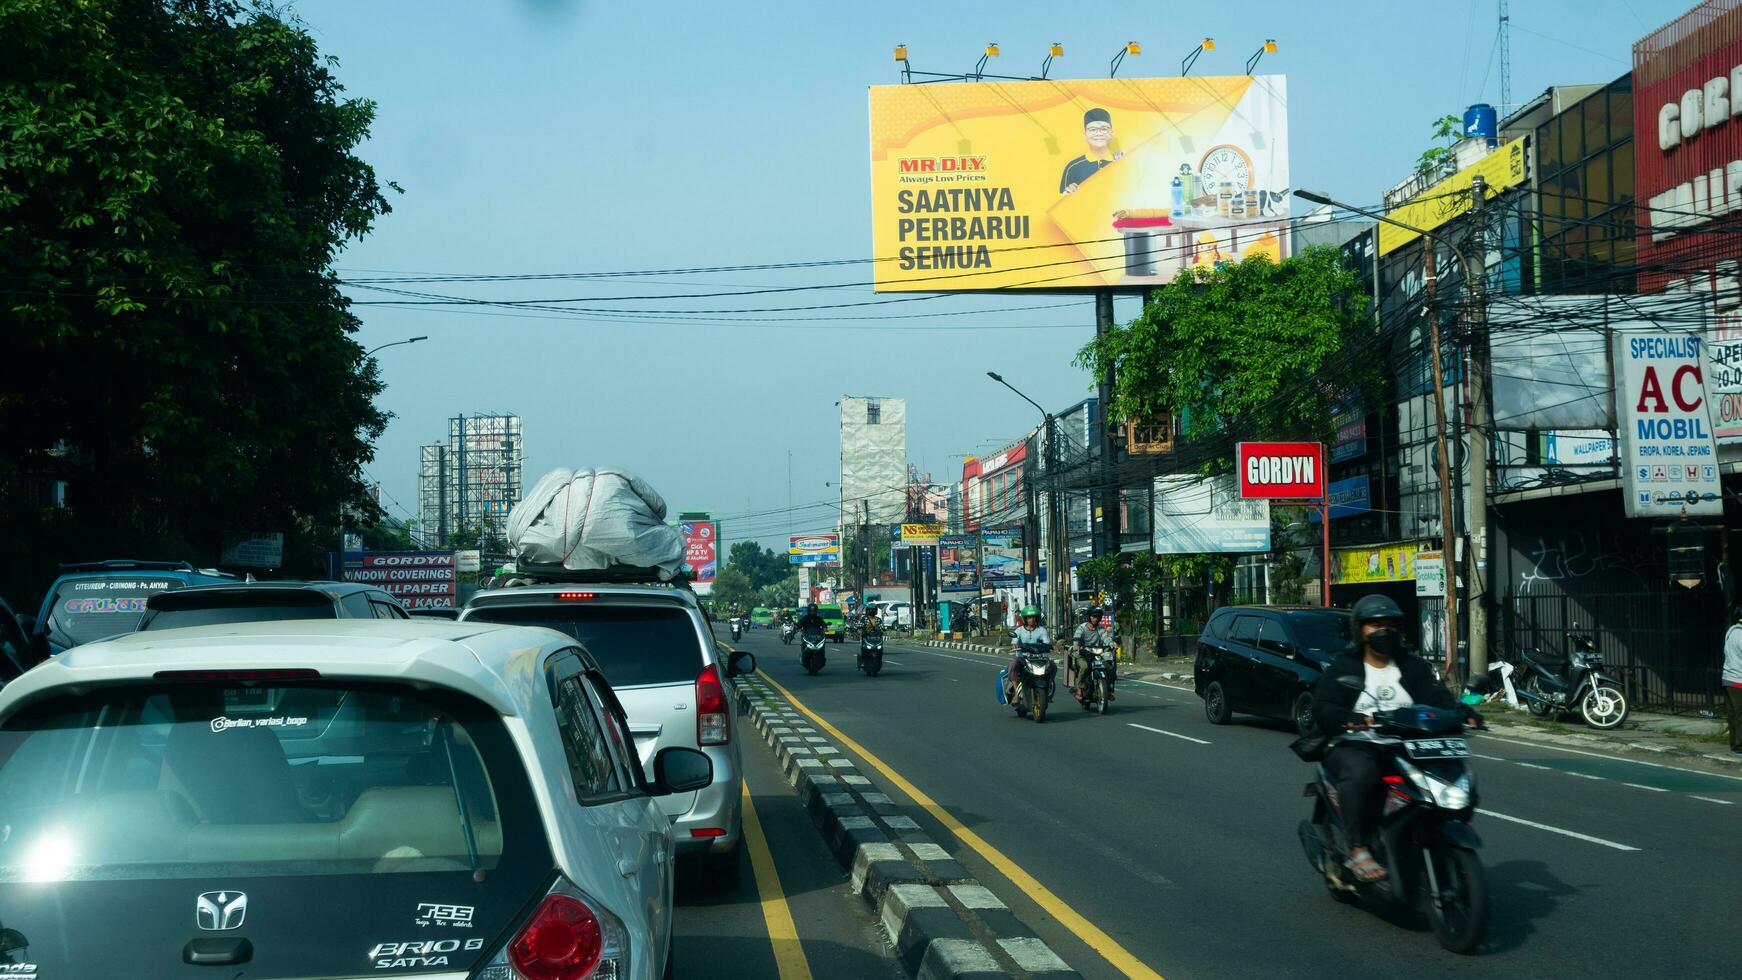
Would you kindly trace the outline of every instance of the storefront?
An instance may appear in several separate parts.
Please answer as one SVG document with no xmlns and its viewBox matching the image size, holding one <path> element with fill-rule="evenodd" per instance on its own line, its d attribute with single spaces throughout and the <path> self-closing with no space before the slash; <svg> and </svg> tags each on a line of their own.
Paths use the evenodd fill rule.
<svg viewBox="0 0 1742 980">
<path fill-rule="evenodd" d="M 1418 554 L 1433 549 L 1434 543 L 1426 540 L 1408 540 L 1397 542 L 1332 549 L 1332 605 L 1347 608 L 1364 595 L 1385 595 L 1397 602 L 1407 622 L 1415 624 L 1414 632 L 1423 655 L 1439 660 L 1443 646 L 1443 600 L 1417 597 L 1416 562 Z"/>
</svg>

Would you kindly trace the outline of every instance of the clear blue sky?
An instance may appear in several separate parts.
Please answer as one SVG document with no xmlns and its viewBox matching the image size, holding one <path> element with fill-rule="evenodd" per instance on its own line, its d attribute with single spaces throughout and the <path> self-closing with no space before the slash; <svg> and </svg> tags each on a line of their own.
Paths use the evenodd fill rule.
<svg viewBox="0 0 1742 980">
<path fill-rule="evenodd" d="M 673 2 L 302 0 L 291 7 L 309 25 L 352 95 L 376 100 L 380 112 L 363 157 L 406 190 L 374 233 L 340 258 L 341 273 L 566 273 L 870 257 L 866 86 L 899 81 L 890 48 L 905 41 L 916 70 L 967 71 L 987 41 L 1000 42 L 1005 74 L 1036 72 L 1048 41 L 1066 46 L 1053 77 L 1104 77 L 1110 57 L 1129 38 L 1144 45 L 1121 75 L 1170 75 L 1201 36 L 1218 40 L 1193 73 L 1233 75 L 1266 37 L 1280 44 L 1259 70 L 1288 75 L 1292 180 L 1354 202 L 1376 202 L 1430 141 L 1428 121 L 1477 101 L 1499 102 L 1494 0 L 1192 3 L 1083 2 Z M 675 509 L 708 509 L 727 518 L 727 540 L 753 535 L 772 545 L 787 532 L 789 449 L 797 531 L 833 524 L 832 510 L 801 506 L 834 498 L 838 444 L 835 401 L 843 393 L 907 398 L 909 458 L 942 481 L 960 476 L 960 454 L 993 452 L 1034 425 L 1032 409 L 983 376 L 996 369 L 1043 404 L 1061 409 L 1090 393 L 1092 380 L 1071 361 L 1092 330 L 1092 304 L 1064 296 L 958 297 L 923 304 L 961 316 L 908 321 L 683 324 L 536 318 L 508 312 L 360 307 L 365 347 L 423 333 L 430 341 L 383 352 L 384 406 L 395 414 L 371 468 L 393 512 L 415 511 L 417 446 L 441 438 L 451 414 L 509 410 L 525 416 L 528 484 L 556 465 L 624 465 L 651 480 Z M 1629 70 L 1632 41 L 1687 10 L 1692 0 L 1513 0 L 1512 101 L 1524 102 L 1550 85 L 1609 81 Z M 864 266 L 825 270 L 632 280 L 426 287 L 492 299 L 619 295 L 691 288 L 841 283 L 865 279 Z M 872 300 L 867 287 L 705 303 L 695 309 Z"/>
</svg>

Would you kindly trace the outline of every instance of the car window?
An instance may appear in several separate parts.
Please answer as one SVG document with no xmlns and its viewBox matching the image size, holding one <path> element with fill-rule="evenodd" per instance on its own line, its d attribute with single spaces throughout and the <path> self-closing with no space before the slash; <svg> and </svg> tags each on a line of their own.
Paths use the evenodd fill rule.
<svg viewBox="0 0 1742 980">
<path fill-rule="evenodd" d="M 1346 651 L 1351 641 L 1350 620 L 1347 614 L 1333 611 L 1305 611 L 1290 614 L 1290 624 L 1300 644 L 1301 652 L 1325 663 Z"/>
<path fill-rule="evenodd" d="M 626 728 L 626 722 L 620 714 L 622 710 L 615 697 L 611 695 L 608 685 L 601 674 L 587 674 L 582 680 L 603 732 L 614 762 L 619 770 L 619 780 L 624 787 L 632 789 L 640 785 L 639 772 L 639 756 L 634 747 L 633 738 Z"/>
<path fill-rule="evenodd" d="M 0 608 L 0 682 L 8 681 L 20 675 L 26 669 L 29 662 L 28 651 L 29 645 L 20 628 L 5 609 Z"/>
<path fill-rule="evenodd" d="M 1212 639 L 1222 639 L 1226 637 L 1229 624 L 1233 616 L 1219 611 L 1211 616 L 1204 626 L 1203 633 Z"/>
<path fill-rule="evenodd" d="M 553 701 L 559 730 L 577 799 L 586 804 L 617 795 L 625 791 L 621 768 L 613 757 L 609 741 L 578 672 L 571 672 L 557 680 Z"/>
<path fill-rule="evenodd" d="M 184 586 L 181 581 L 166 577 L 131 576 L 123 578 L 72 579 L 61 583 L 49 605 L 48 621 L 44 629 L 50 642 L 60 647 L 70 647 L 137 630 L 147 608 L 146 603 L 151 596 Z"/>
<path fill-rule="evenodd" d="M 617 605 L 582 600 L 533 605 L 486 605 L 467 610 L 466 620 L 551 628 L 575 638 L 584 646 L 614 688 L 660 684 L 693 683 L 705 662 L 700 638 L 686 609 L 674 604 Z"/>
<path fill-rule="evenodd" d="M 1259 618 L 1251 615 L 1240 615 L 1235 617 L 1229 636 L 1234 641 L 1249 644 L 1256 644 L 1259 633 Z"/>
<path fill-rule="evenodd" d="M 409 617 L 390 603 L 375 600 L 371 600 L 374 617 L 378 619 L 393 620 L 405 619 Z"/>
<path fill-rule="evenodd" d="M 373 618 L 375 614 L 369 602 L 367 594 L 362 592 L 356 592 L 344 596 L 341 601 L 346 616 L 350 618 Z"/>
<path fill-rule="evenodd" d="M 1266 618 L 1261 621 L 1261 626 L 1257 645 L 1263 650 L 1273 653 L 1284 654 L 1292 653 L 1294 649 L 1293 643 L 1286 630 L 1284 624 L 1274 619 Z"/>
<path fill-rule="evenodd" d="M 189 627 L 275 621 L 336 619 L 334 607 L 329 601 L 318 605 L 300 603 L 288 605 L 279 604 L 222 606 L 203 608 L 157 610 L 149 613 L 141 627 L 141 631 L 157 631 Z"/>
</svg>

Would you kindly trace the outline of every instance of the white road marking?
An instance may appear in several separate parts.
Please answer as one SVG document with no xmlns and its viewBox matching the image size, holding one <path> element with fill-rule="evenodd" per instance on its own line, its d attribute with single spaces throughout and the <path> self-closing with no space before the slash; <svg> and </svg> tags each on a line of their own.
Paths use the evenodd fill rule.
<svg viewBox="0 0 1742 980">
<path fill-rule="evenodd" d="M 1605 777 L 1588 774 L 1568 771 L 1567 774 L 1570 775 L 1597 781 L 1604 781 Z"/>
<path fill-rule="evenodd" d="M 1208 741 L 1161 729 L 1134 723 L 1127 723 L 1129 726 L 1147 731 L 1166 735 L 1198 744 L 1205 745 L 1212 744 Z"/>
<path fill-rule="evenodd" d="M 1644 766 L 1700 775 L 1712 776 L 1742 782 L 1742 776 L 1711 772 L 1618 756 L 1567 748 L 1545 743 L 1507 738 L 1481 732 L 1477 737 L 1522 746 L 1629 763 Z"/>
<path fill-rule="evenodd" d="M 1624 782 L 1623 785 L 1634 788 L 1656 792 L 1668 792 L 1668 789 L 1664 788 L 1628 782 Z"/>
<path fill-rule="evenodd" d="M 1502 757 L 1491 756 L 1474 753 L 1472 753 L 1473 757 L 1490 761 L 1503 762 L 1508 762 L 1513 761 Z"/>
<path fill-rule="evenodd" d="M 1703 801 L 1723 805 L 1735 805 L 1735 801 L 1725 800 L 1702 796 L 1695 795 L 1691 798 Z"/>
<path fill-rule="evenodd" d="M 1553 771 L 1550 767 L 1542 765 L 1524 762 L 1517 762 L 1516 764 L 1523 767 L 1546 771 Z"/>
<path fill-rule="evenodd" d="M 1584 834 L 1574 831 L 1500 813 L 1485 809 L 1478 809 L 1477 812 L 1489 817 L 1522 825 L 1622 851 L 1630 852 L 1639 851 L 1639 848 Z"/>
</svg>

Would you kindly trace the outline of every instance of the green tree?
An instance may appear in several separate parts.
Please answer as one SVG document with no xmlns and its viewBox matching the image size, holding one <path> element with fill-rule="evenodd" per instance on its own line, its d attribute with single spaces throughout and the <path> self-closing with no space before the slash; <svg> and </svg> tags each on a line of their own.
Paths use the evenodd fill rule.
<svg viewBox="0 0 1742 980">
<path fill-rule="evenodd" d="M 382 382 L 353 335 L 358 325 L 330 265 L 348 240 L 362 237 L 389 208 L 373 169 L 353 153 L 369 132 L 374 104 L 346 97 L 310 32 L 271 6 L 222 0 L 0 0 L 0 277 L 7 285 L 0 311 L 0 487 L 34 475 L 66 480 L 75 536 L 54 541 L 39 560 L 100 556 L 118 540 L 190 551 L 163 556 L 213 558 L 227 530 L 283 530 L 291 564 L 306 564 L 335 541 L 342 508 L 375 516 L 360 472 L 388 418 L 373 404 Z"/>
<path fill-rule="evenodd" d="M 735 605 L 747 610 L 754 605 L 756 596 L 747 574 L 737 567 L 729 566 L 720 571 L 713 582 L 711 593 L 717 616 L 727 616 Z"/>
<path fill-rule="evenodd" d="M 365 526 L 361 530 L 365 550 L 415 550 L 416 546 L 412 536 L 414 522 L 398 523 L 384 519 Z"/>
<path fill-rule="evenodd" d="M 786 556 L 777 554 L 753 541 L 741 541 L 733 544 L 728 553 L 728 566 L 737 568 L 745 574 L 754 590 L 760 590 L 783 579 L 790 571 Z"/>
<path fill-rule="evenodd" d="M 756 592 L 756 604 L 776 609 L 793 607 L 796 603 L 798 595 L 798 576 L 796 572 L 790 572 L 782 579 L 764 586 Z"/>
<path fill-rule="evenodd" d="M 1202 458 L 1206 472 L 1225 470 L 1231 458 L 1231 438 L 1325 439 L 1333 432 L 1333 405 L 1353 392 L 1369 390 L 1378 377 L 1371 351 L 1373 329 L 1361 283 L 1336 249 L 1320 246 L 1277 264 L 1258 257 L 1212 269 L 1184 270 L 1176 280 L 1153 291 L 1140 317 L 1090 342 L 1079 354 L 1078 362 L 1100 375 L 1107 367 L 1117 368 L 1110 415 L 1115 418 L 1155 418 L 1180 413 L 1188 422 L 1181 428 L 1187 442 L 1213 439 L 1215 451 Z"/>
<path fill-rule="evenodd" d="M 1457 115 L 1445 115 L 1435 120 L 1432 124 L 1434 138 L 1441 141 L 1443 145 L 1432 145 L 1418 157 L 1416 169 L 1418 173 L 1431 176 L 1451 155 L 1451 149 L 1462 137 L 1462 121 Z"/>
</svg>

